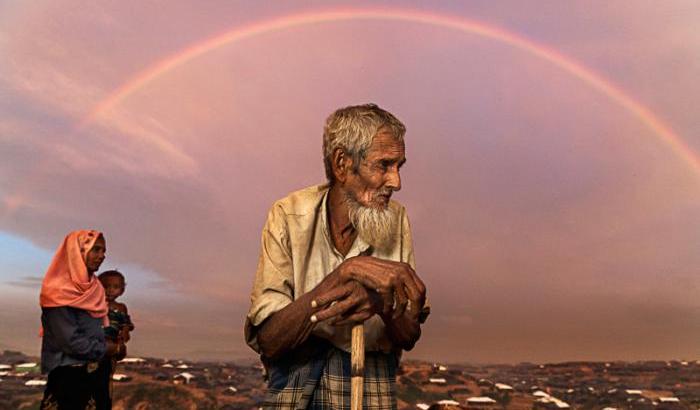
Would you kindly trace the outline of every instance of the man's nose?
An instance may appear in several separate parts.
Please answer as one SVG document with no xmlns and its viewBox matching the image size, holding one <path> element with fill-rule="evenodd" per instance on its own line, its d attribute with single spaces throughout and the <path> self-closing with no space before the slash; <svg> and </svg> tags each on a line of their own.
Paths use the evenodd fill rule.
<svg viewBox="0 0 700 410">
<path fill-rule="evenodd" d="M 394 191 L 399 191 L 401 188 L 401 180 L 400 173 L 398 167 L 391 167 L 387 172 L 386 177 L 386 181 L 385 185 L 390 188 Z"/>
</svg>

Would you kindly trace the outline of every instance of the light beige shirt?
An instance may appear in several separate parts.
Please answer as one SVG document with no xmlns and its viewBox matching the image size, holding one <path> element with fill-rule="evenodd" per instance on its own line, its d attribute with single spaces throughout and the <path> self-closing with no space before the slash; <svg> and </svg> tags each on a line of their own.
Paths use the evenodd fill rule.
<svg viewBox="0 0 700 410">
<path fill-rule="evenodd" d="M 336 250 L 331 239 L 326 209 L 329 185 L 318 185 L 295 192 L 273 204 L 262 232 L 261 250 L 251 298 L 251 306 L 247 316 L 246 329 L 247 343 L 256 351 L 260 351 L 255 330 L 264 320 L 314 288 L 346 259 L 360 255 L 366 255 L 388 260 L 405 262 L 415 269 L 415 264 L 409 223 L 404 206 L 393 200 L 388 204 L 399 216 L 393 248 L 378 250 L 370 246 L 358 236 L 345 257 Z M 364 326 L 366 351 L 392 351 L 392 345 L 385 332 L 383 321 L 377 314 L 366 321 Z M 322 322 L 316 324 L 312 332 L 317 336 L 325 338 L 340 349 L 350 352 L 351 325 L 339 327 Z"/>
</svg>

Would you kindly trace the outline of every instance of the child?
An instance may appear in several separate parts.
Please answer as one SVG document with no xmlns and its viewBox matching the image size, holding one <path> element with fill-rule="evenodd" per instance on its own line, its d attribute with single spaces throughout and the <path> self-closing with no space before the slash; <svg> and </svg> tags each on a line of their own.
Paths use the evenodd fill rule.
<svg viewBox="0 0 700 410">
<path fill-rule="evenodd" d="M 116 354 L 110 357 L 106 356 L 100 364 L 102 383 L 102 388 L 98 388 L 102 393 L 97 401 L 99 409 L 101 403 L 109 403 L 102 408 L 111 408 L 111 378 L 116 369 L 116 363 L 120 360 L 126 357 L 126 344 L 130 338 L 130 332 L 134 330 L 134 326 L 130 318 L 126 305 L 115 300 L 125 292 L 125 280 L 123 274 L 115 270 L 102 272 L 98 277 L 105 290 L 105 294 L 108 306 L 108 316 L 110 325 L 104 328 L 105 338 L 113 342 L 119 346 Z"/>
<path fill-rule="evenodd" d="M 115 300 L 125 292 L 125 280 L 123 274 L 115 270 L 102 272 L 98 277 L 104 288 L 109 310 L 108 317 L 109 315 L 110 326 L 104 329 L 106 338 L 115 342 L 119 341 L 125 343 L 129 341 L 130 337 L 130 332 L 134 330 L 134 326 L 128 314 L 128 310 L 126 305 Z M 126 348 L 124 347 L 115 358 L 117 361 L 123 359 L 126 355 Z"/>
</svg>

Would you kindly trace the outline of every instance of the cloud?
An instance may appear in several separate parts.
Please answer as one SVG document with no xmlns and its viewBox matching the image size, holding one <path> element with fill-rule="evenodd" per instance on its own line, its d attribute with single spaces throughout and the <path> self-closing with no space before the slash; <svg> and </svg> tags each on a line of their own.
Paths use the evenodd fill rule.
<svg viewBox="0 0 700 410">
<path fill-rule="evenodd" d="M 22 277 L 17 280 L 10 281 L 6 281 L 5 283 L 12 286 L 23 287 L 21 288 L 40 289 L 43 277 L 28 276 L 26 277 Z"/>
<path fill-rule="evenodd" d="M 125 299 L 136 318 L 141 352 L 156 354 L 246 352 L 240 332 L 259 251 L 260 231 L 271 202 L 298 188 L 325 181 L 320 155 L 323 119 L 337 106 L 373 100 L 395 112 L 408 125 L 407 146 L 408 163 L 402 173 L 404 189 L 396 196 L 407 206 L 414 232 L 418 271 L 427 284 L 433 312 L 415 356 L 441 351 L 450 359 L 516 360 L 531 358 L 609 357 L 629 351 L 628 358 L 683 352 L 664 347 L 660 338 L 648 352 L 625 337 L 665 330 L 668 317 L 687 312 L 695 318 L 700 220 L 698 179 L 654 133 L 610 99 L 548 63 L 494 41 L 421 25 L 378 21 L 323 24 L 268 34 L 217 49 L 150 82 L 116 105 L 76 127 L 108 95 L 151 63 L 231 26 L 231 18 L 266 14 L 255 7 L 249 15 L 235 8 L 191 21 L 189 12 L 172 12 L 164 22 L 159 10 L 142 9 L 137 17 L 119 6 L 94 5 L 71 11 L 27 7 L 20 23 L 4 26 L 0 34 L 6 65 L 1 65 L 0 90 L 8 98 L 0 101 L 0 229 L 51 253 L 68 231 L 89 226 L 106 232 L 109 266 L 122 267 L 129 284 Z M 680 119 L 700 94 L 688 82 L 686 68 L 660 67 L 627 54 L 638 48 L 646 56 L 659 53 L 639 44 L 664 32 L 646 20 L 613 40 L 626 46 L 623 60 L 595 56 L 610 40 L 570 22 L 586 16 L 578 15 L 540 24 L 541 14 L 515 19 L 514 10 L 482 9 L 480 18 L 512 16 L 503 20 L 536 39 L 555 39 L 565 51 L 615 78 L 620 68 L 636 73 L 623 83 L 631 95 L 679 97 L 662 109 Z M 0 294 L 9 294 L 39 283 L 23 273 L 43 270 L 33 266 L 5 280 Z M 653 318 L 640 334 L 626 324 L 616 331 L 607 319 L 636 324 L 643 317 Z M 700 135 L 695 122 L 680 121 L 676 132 L 685 136 Z M 691 44 L 668 51 L 682 60 L 696 53 Z M 35 299 L 17 302 L 18 309 L 36 315 Z M 595 335 L 616 333 L 615 346 Z M 164 337 L 173 342 L 166 352 L 159 351 Z M 679 95 L 668 92 L 668 78 L 680 79 L 672 87 Z M 674 299 L 681 301 L 672 309 L 662 303 Z M 635 9 L 625 20 L 638 18 Z M 584 342 L 571 343 L 572 334 Z"/>
</svg>

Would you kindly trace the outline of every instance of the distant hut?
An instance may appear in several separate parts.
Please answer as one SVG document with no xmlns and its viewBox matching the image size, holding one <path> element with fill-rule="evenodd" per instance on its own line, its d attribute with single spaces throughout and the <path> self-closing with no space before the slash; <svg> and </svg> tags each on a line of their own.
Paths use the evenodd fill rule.
<svg viewBox="0 0 700 410">
<path fill-rule="evenodd" d="M 571 408 L 569 404 L 561 400 L 551 396 L 547 397 L 541 397 L 536 400 L 533 405 L 533 410 L 562 410 Z"/>
<path fill-rule="evenodd" d="M 682 409 L 683 407 L 680 400 L 676 397 L 659 397 L 658 399 L 656 408 L 660 410 L 673 410 Z"/>
<path fill-rule="evenodd" d="M 37 363 L 33 362 L 26 362 L 28 363 L 23 363 L 15 365 L 15 372 L 19 375 L 17 376 L 22 375 L 22 376 L 28 373 L 39 373 L 40 369 Z"/>
<path fill-rule="evenodd" d="M 512 386 L 502 383 L 496 383 L 495 386 L 496 390 L 500 391 L 501 392 L 511 392 L 514 390 Z"/>
<path fill-rule="evenodd" d="M 445 365 L 434 363 L 432 366 L 432 371 L 435 372 L 446 372 L 448 371 L 448 367 Z"/>
<path fill-rule="evenodd" d="M 126 357 L 120 361 L 120 363 L 129 364 L 145 364 L 146 362 L 146 360 L 142 358 L 136 357 Z"/>
<path fill-rule="evenodd" d="M 437 404 L 447 406 L 459 406 L 459 402 L 449 399 L 445 399 L 437 402 Z"/>
<path fill-rule="evenodd" d="M 187 372 L 183 372 L 178 374 L 173 377 L 174 381 L 172 381 L 176 384 L 189 384 L 196 377 L 192 374 Z"/>
<path fill-rule="evenodd" d="M 238 390 L 237 388 L 233 386 L 228 386 L 223 392 L 224 395 L 234 395 L 238 394 Z"/>
<path fill-rule="evenodd" d="M 480 387 L 485 387 L 490 388 L 494 386 L 494 382 L 491 382 L 493 381 L 486 379 L 482 378 L 477 381 L 477 385 Z"/>
<path fill-rule="evenodd" d="M 132 380 L 132 377 L 125 374 L 118 373 L 114 373 L 112 376 L 112 380 L 118 382 L 127 382 Z"/>
<path fill-rule="evenodd" d="M 466 405 L 467 409 L 481 410 L 484 409 L 494 409 L 498 407 L 497 401 L 492 398 L 485 396 L 479 396 L 475 397 L 471 397 L 466 400 Z"/>
<path fill-rule="evenodd" d="M 445 410 L 462 409 L 462 408 L 459 403 L 460 402 L 454 401 L 456 400 L 445 399 L 432 404 L 428 409 L 429 410 Z"/>
</svg>

